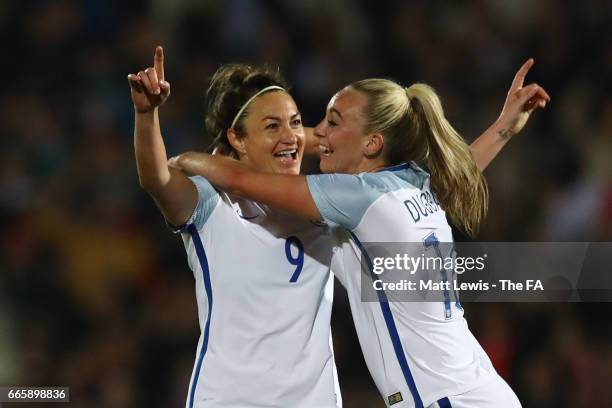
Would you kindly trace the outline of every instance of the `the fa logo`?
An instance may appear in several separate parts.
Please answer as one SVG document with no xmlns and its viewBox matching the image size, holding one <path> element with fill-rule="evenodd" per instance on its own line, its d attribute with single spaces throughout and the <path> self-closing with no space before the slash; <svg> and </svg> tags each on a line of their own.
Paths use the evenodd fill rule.
<svg viewBox="0 0 612 408">
<path fill-rule="evenodd" d="M 543 286 L 540 280 L 526 280 L 526 289 L 529 290 L 544 290 Z"/>
</svg>

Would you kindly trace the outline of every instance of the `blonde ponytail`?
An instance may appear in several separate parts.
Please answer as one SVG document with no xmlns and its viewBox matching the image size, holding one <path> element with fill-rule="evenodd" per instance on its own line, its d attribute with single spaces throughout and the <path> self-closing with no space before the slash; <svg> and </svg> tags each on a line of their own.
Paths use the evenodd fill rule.
<svg viewBox="0 0 612 408">
<path fill-rule="evenodd" d="M 391 80 L 374 78 L 354 82 L 350 87 L 366 95 L 368 102 L 365 112 L 365 134 L 379 132 L 384 136 L 384 155 L 386 163 L 390 165 L 412 160 L 425 163 L 431 176 L 431 187 L 453 224 L 472 237 L 477 233 L 480 224 L 486 215 L 488 204 L 488 192 L 486 183 L 482 174 L 477 168 L 468 145 L 446 120 L 439 98 L 431 87 L 425 84 L 415 84 L 405 89 Z"/>
<path fill-rule="evenodd" d="M 453 224 L 463 229 L 472 238 L 477 232 L 480 224 L 486 215 L 488 207 L 488 191 L 485 179 L 473 160 L 469 146 L 450 124 L 445 117 L 441 103 L 433 88 L 425 84 L 418 83 L 406 88 L 406 93 L 410 103 L 410 107 L 417 134 L 417 139 L 423 138 L 427 139 L 428 151 L 425 160 L 431 176 L 431 185 L 438 198 Z"/>
</svg>

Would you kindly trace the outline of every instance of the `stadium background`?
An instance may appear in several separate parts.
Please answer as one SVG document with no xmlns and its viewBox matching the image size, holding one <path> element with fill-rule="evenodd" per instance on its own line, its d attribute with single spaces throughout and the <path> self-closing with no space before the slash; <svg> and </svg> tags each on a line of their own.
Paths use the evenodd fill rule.
<svg viewBox="0 0 612 408">
<path fill-rule="evenodd" d="M 503 1 L 445 2 L 327 1 L 167 0 L 126 2 L 90 1 L 0 1 L 0 33 L 2 40 L 0 103 L 0 240 L 0 385 L 70 385 L 73 407 L 183 406 L 194 359 L 198 330 L 193 282 L 179 237 L 169 234 L 152 200 L 138 186 L 132 148 L 133 115 L 126 75 L 152 64 L 154 45 L 165 45 L 167 77 L 174 92 L 161 111 L 163 131 L 170 155 L 209 145 L 203 131 L 204 91 L 209 77 L 221 63 L 250 61 L 277 63 L 291 83 L 307 124 L 316 125 L 331 94 L 352 80 L 373 76 L 393 77 L 407 84 L 418 80 L 432 84 L 442 97 L 448 118 L 471 141 L 497 117 L 513 75 L 525 59 L 534 56 L 536 63 L 526 82 L 536 81 L 548 90 L 553 102 L 537 114 L 486 172 L 491 192 L 490 213 L 479 239 L 498 241 L 612 241 L 612 38 L 610 1 Z M 467 321 L 501 373 L 516 390 L 525 407 L 612 407 L 612 332 L 610 304 L 467 304 Z M 346 408 L 383 406 L 364 365 L 355 336 L 344 290 L 337 288 L 333 324 L 337 362 Z"/>
</svg>

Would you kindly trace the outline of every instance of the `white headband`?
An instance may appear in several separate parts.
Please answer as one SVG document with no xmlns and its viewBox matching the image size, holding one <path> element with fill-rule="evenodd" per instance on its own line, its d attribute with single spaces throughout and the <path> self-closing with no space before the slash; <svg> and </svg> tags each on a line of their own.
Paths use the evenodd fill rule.
<svg viewBox="0 0 612 408">
<path fill-rule="evenodd" d="M 254 95 L 248 100 L 247 101 L 238 112 L 234 118 L 231 124 L 230 128 L 234 128 L 235 125 L 239 118 L 247 107 L 255 98 L 268 91 L 273 90 L 281 90 L 286 92 L 287 91 L 283 88 L 279 86 L 273 85 L 274 86 L 269 86 L 262 89 Z"/>
</svg>

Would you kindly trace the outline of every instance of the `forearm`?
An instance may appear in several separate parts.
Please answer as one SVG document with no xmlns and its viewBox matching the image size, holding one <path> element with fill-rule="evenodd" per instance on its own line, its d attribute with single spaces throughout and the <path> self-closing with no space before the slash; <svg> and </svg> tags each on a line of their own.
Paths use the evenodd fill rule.
<svg viewBox="0 0 612 408">
<path fill-rule="evenodd" d="M 184 174 L 177 170 L 168 168 L 166 151 L 160 129 L 157 109 L 147 113 L 135 113 L 135 120 L 134 144 L 140 186 L 147 191 L 154 200 L 166 219 L 173 225 L 180 225 L 185 222 L 197 204 L 197 192 L 194 185 Z"/>
<path fill-rule="evenodd" d="M 497 120 L 471 144 L 470 147 L 475 163 L 480 171 L 484 171 L 487 167 L 499 153 L 506 143 L 510 140 L 512 136 L 507 126 Z"/>
<path fill-rule="evenodd" d="M 531 57 L 521 67 L 516 74 L 509 90 L 500 115 L 493 125 L 488 129 L 470 146 L 472 154 L 478 168 L 483 171 L 498 154 L 504 146 L 512 137 L 520 132 L 527 122 L 532 112 L 537 108 L 544 108 L 551 99 L 547 92 L 537 84 L 533 83 L 524 87 L 523 82 L 534 61 Z"/>
<path fill-rule="evenodd" d="M 243 164 L 235 160 L 219 155 L 212 155 L 195 152 L 185 152 L 173 159 L 176 160 L 177 167 L 185 173 L 202 176 L 207 179 L 210 183 L 223 190 L 234 193 L 239 189 L 239 183 L 237 182 L 248 170 Z"/>
<path fill-rule="evenodd" d="M 236 196 L 259 202 L 303 216 L 313 219 L 320 219 L 321 217 L 308 188 L 306 177 L 302 176 L 266 173 L 254 171 L 239 161 L 226 157 L 193 152 L 186 152 L 171 160 L 177 161 L 173 165 L 185 172 L 205 177 L 209 182 L 218 188 Z"/>
<path fill-rule="evenodd" d="M 158 110 L 155 109 L 150 112 L 144 113 L 135 113 L 134 146 L 139 180 L 141 187 L 148 191 L 150 191 L 162 188 L 170 181 L 170 174 L 167 164 L 167 156 L 164 142 L 161 133 L 159 122 Z"/>
</svg>

